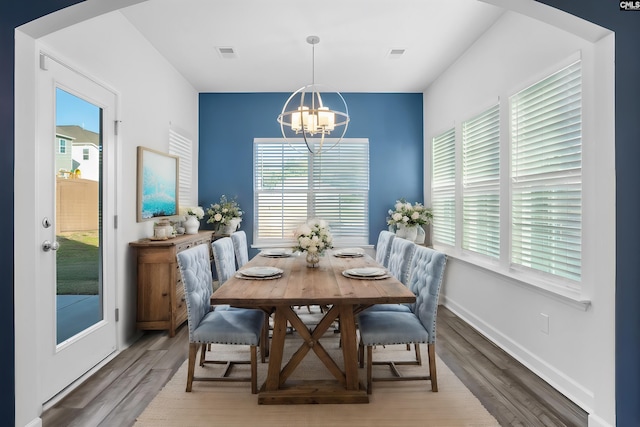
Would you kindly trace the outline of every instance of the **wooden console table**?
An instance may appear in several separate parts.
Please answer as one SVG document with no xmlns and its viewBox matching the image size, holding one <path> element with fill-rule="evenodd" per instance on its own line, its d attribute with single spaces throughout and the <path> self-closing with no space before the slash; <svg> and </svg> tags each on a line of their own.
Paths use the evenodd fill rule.
<svg viewBox="0 0 640 427">
<path fill-rule="evenodd" d="M 170 338 L 175 336 L 175 331 L 187 318 L 186 305 L 184 299 L 184 290 L 176 258 L 176 254 L 191 247 L 202 244 L 206 244 L 210 247 L 211 240 L 215 238 L 212 230 L 203 230 L 196 234 L 190 235 L 181 235 L 165 240 L 143 239 L 129 243 L 136 250 L 137 270 L 137 328 L 144 330 L 168 330 Z"/>
</svg>

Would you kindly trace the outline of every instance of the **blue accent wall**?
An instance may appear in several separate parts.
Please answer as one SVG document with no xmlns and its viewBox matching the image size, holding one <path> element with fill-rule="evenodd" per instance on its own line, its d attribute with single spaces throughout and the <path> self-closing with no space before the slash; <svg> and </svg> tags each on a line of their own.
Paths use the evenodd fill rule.
<svg viewBox="0 0 640 427">
<path fill-rule="evenodd" d="M 237 196 L 239 204 L 245 212 L 241 228 L 246 231 L 250 243 L 253 238 L 253 138 L 282 138 L 280 127 L 276 120 L 290 93 L 202 93 L 199 99 L 199 204 L 204 207 L 216 202 L 223 193 L 228 197 Z M 380 231 L 387 228 L 386 221 L 387 212 L 398 198 L 404 197 L 411 202 L 423 201 L 423 106 L 421 93 L 387 93 L 383 94 L 361 93 L 343 93 L 351 118 L 345 138 L 369 138 L 370 146 L 370 222 L 369 235 L 370 243 L 375 244 Z"/>
</svg>

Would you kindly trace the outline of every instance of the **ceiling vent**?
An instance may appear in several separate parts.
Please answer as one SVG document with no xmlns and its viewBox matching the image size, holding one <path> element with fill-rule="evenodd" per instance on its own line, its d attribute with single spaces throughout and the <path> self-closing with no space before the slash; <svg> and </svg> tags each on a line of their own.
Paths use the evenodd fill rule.
<svg viewBox="0 0 640 427">
<path fill-rule="evenodd" d="M 225 59 L 232 59 L 237 58 L 237 54 L 233 47 L 217 47 L 217 50 L 221 57 Z"/>
<path fill-rule="evenodd" d="M 399 58 L 403 56 L 405 52 L 405 49 L 397 48 L 395 48 L 390 50 L 388 56 L 390 59 L 394 59 Z"/>
</svg>

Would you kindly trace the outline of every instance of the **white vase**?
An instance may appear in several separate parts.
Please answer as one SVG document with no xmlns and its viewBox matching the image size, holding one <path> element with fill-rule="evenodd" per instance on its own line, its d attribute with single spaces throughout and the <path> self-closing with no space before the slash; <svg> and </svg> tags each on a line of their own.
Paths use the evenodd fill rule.
<svg viewBox="0 0 640 427">
<path fill-rule="evenodd" d="M 398 224 L 397 227 L 396 236 L 399 237 L 412 241 L 412 242 L 416 240 L 417 234 L 418 233 L 417 226 L 407 226 L 403 224 Z"/>
<path fill-rule="evenodd" d="M 425 243 L 426 234 L 424 229 L 423 226 L 418 226 L 416 227 L 417 231 L 417 235 L 415 241 L 416 244 L 420 244 L 421 245 Z"/>
<path fill-rule="evenodd" d="M 221 226 L 221 234 L 231 234 L 236 231 L 237 231 L 238 227 L 241 222 L 241 218 L 236 218 L 229 220 L 229 224 Z"/>
<path fill-rule="evenodd" d="M 319 255 L 316 253 L 311 253 L 307 252 L 306 259 L 307 263 L 307 267 L 314 268 L 318 267 L 319 263 Z"/>
<path fill-rule="evenodd" d="M 187 215 L 187 219 L 183 224 L 183 225 L 185 229 L 185 234 L 197 234 L 200 225 L 200 221 L 198 220 L 196 216 L 191 215 Z"/>
</svg>

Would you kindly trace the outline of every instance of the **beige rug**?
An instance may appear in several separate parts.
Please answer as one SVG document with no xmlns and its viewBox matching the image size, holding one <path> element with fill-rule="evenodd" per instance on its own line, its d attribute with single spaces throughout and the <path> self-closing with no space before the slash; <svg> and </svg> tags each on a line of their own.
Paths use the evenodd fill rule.
<svg viewBox="0 0 640 427">
<path fill-rule="evenodd" d="M 142 427 L 178 426 L 182 427 L 213 426 L 300 426 L 396 426 L 400 425 L 423 426 L 500 426 L 495 419 L 438 357 L 437 365 L 439 392 L 431 392 L 429 383 L 425 381 L 387 382 L 374 382 L 369 404 L 293 405 L 257 405 L 257 395 L 251 395 L 249 383 L 194 382 L 192 393 L 185 393 L 187 361 L 138 418 L 135 426 Z M 311 350 L 291 379 L 318 378 L 333 378 Z M 388 346 L 374 349 L 374 360 L 398 360 L 412 357 L 413 351 L 407 351 L 405 346 Z M 219 358 L 248 359 L 248 347 L 238 346 L 214 346 L 212 350 Z M 330 332 L 322 342 L 338 363 L 342 363 L 337 335 Z M 207 365 L 203 368 L 197 367 L 196 375 L 209 375 L 222 369 L 216 365 Z M 301 341 L 294 335 L 289 335 L 286 340 L 289 353 L 296 350 Z M 422 351 L 424 363 L 422 367 L 400 366 L 401 371 L 408 373 L 417 369 L 426 372 L 426 347 Z M 267 364 L 258 363 L 258 385 L 262 383 L 266 375 Z M 390 375 L 390 369 L 385 366 L 374 366 L 374 376 Z M 247 375 L 248 364 L 235 367 L 232 375 Z M 366 372 L 360 369 L 361 382 L 366 382 Z"/>
</svg>

